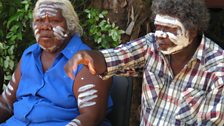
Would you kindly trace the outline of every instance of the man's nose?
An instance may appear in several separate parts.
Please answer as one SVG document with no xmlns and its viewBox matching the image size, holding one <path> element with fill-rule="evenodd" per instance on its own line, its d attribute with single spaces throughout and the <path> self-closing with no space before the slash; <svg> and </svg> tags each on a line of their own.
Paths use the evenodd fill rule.
<svg viewBox="0 0 224 126">
<path fill-rule="evenodd" d="M 48 14 L 46 13 L 42 24 L 41 27 L 41 29 L 46 30 L 52 30 L 53 28 L 51 22 L 50 22 Z"/>
</svg>

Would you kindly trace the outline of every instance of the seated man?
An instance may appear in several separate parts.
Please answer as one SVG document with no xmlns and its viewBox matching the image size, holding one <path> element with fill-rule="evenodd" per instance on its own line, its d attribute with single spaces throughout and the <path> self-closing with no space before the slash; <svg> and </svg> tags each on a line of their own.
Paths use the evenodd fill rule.
<svg viewBox="0 0 224 126">
<path fill-rule="evenodd" d="M 79 24 L 79 20 L 75 11 L 69 0 L 38 0 L 33 11 L 33 27 L 34 33 L 37 43 L 25 50 L 19 63 L 7 87 L 0 96 L 0 121 L 3 122 L 0 126 L 21 126 L 25 125 L 40 126 L 92 126 L 101 125 L 106 126 L 110 123 L 104 123 L 104 118 L 106 114 L 107 108 L 111 106 L 111 99 L 108 99 L 108 89 L 110 88 L 111 80 L 107 81 L 103 81 L 97 76 L 91 75 L 88 70 L 80 65 L 77 70 L 73 74 L 78 78 L 74 81 L 67 76 L 64 70 L 64 66 L 69 59 L 79 50 L 90 50 L 90 48 L 82 42 L 79 36 L 82 34 L 82 29 Z"/>
<path fill-rule="evenodd" d="M 223 126 L 224 124 L 224 50 L 211 40 L 204 35 L 207 25 L 208 27 L 209 15 L 204 0 L 152 0 L 152 10 L 154 19 L 155 33 L 150 33 L 138 39 L 113 49 L 100 50 L 100 52 L 94 51 L 81 51 L 75 54 L 68 63 L 65 68 L 68 74 L 72 78 L 74 78 L 72 72 L 76 69 L 78 64 L 83 64 L 89 67 L 93 74 L 100 74 L 105 79 L 113 75 L 134 76 L 142 76 L 143 78 L 142 88 L 141 111 L 140 125 L 143 126 Z"/>
</svg>

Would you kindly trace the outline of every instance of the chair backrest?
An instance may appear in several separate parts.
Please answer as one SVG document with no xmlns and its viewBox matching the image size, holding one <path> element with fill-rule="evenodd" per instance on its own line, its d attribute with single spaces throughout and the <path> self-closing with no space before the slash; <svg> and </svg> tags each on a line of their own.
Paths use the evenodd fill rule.
<svg viewBox="0 0 224 126">
<path fill-rule="evenodd" d="M 111 90 L 111 94 L 113 101 L 114 104 L 112 112 L 108 115 L 108 117 L 112 124 L 112 126 L 128 126 L 129 124 L 130 110 L 131 106 L 132 90 L 132 80 L 130 77 L 126 77 L 114 76 L 113 78 L 113 82 Z"/>
</svg>

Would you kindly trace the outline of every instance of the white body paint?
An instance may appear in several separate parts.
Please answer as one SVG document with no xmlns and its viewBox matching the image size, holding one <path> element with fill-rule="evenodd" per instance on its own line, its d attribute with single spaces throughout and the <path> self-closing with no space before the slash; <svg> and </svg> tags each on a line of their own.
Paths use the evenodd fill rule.
<svg viewBox="0 0 224 126">
<path fill-rule="evenodd" d="M 12 86 L 11 87 L 11 83 L 9 83 L 7 87 L 8 87 L 9 90 L 13 91 L 14 90 Z"/>
<path fill-rule="evenodd" d="M 4 91 L 7 95 L 11 96 L 13 94 L 11 92 L 14 90 L 10 82 L 9 82 L 7 86 Z M 12 80 L 13 82 L 13 79 Z"/>
<path fill-rule="evenodd" d="M 15 78 L 15 74 L 13 72 L 12 78 L 12 82 L 15 83 L 16 82 Z"/>
<path fill-rule="evenodd" d="M 73 119 L 70 123 L 65 126 L 81 126 L 81 124 L 80 120 L 76 119 Z"/>
<path fill-rule="evenodd" d="M 78 89 L 78 92 L 82 92 L 90 89 L 96 86 L 93 84 L 89 84 L 84 86 L 83 86 Z"/>
<path fill-rule="evenodd" d="M 84 86 L 83 86 L 78 89 L 79 94 L 78 97 L 78 104 L 79 108 L 82 108 L 92 106 L 96 104 L 96 103 L 95 101 L 91 101 L 99 96 L 97 94 L 98 91 L 94 89 L 95 85 L 93 84 L 89 84 Z"/>
<path fill-rule="evenodd" d="M 156 15 L 155 21 L 154 24 L 157 25 L 165 26 L 173 28 L 177 28 L 177 35 L 174 34 L 170 32 L 166 32 L 160 31 L 159 30 L 155 32 L 155 36 L 159 38 L 164 38 L 168 37 L 172 43 L 173 42 L 176 46 L 174 47 L 170 47 L 166 49 L 168 50 L 160 50 L 162 53 L 167 54 L 174 54 L 178 52 L 182 49 L 187 46 L 191 43 L 189 40 L 189 34 L 186 30 L 181 22 L 176 18 L 170 17 L 171 16 Z"/>
<path fill-rule="evenodd" d="M 1 103 L 0 107 L 1 107 L 5 109 L 10 112 L 12 111 L 12 107 L 11 107 L 9 102 L 6 96 L 6 90 L 4 90 L 2 94 L 3 100 L 4 102 L 5 100 L 6 106 L 4 106 L 1 102 L 0 105 Z"/>
<path fill-rule="evenodd" d="M 12 95 L 10 91 L 9 92 L 9 88 L 6 88 L 5 91 L 7 95 L 11 96 Z"/>
<path fill-rule="evenodd" d="M 4 104 L 3 106 L 3 102 L 2 104 L 0 100 L 0 108 L 4 109 L 5 110 L 9 111 L 9 110 Z"/>
</svg>

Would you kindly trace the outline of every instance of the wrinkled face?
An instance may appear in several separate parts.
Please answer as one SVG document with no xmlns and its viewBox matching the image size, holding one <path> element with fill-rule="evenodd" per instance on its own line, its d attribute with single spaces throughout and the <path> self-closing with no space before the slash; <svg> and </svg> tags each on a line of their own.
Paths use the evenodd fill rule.
<svg viewBox="0 0 224 126">
<path fill-rule="evenodd" d="M 176 18 L 175 18 L 168 16 L 160 15 L 156 15 L 155 21 L 154 24 L 156 28 L 155 34 L 157 43 L 161 52 L 165 54 L 174 54 L 180 52 L 183 48 L 187 46 L 191 43 L 189 40 L 189 32 L 185 30 L 185 29 L 182 23 Z"/>
<path fill-rule="evenodd" d="M 61 49 L 64 45 L 66 41 L 64 40 L 68 37 L 67 32 L 67 27 L 65 18 L 63 17 L 61 9 L 60 9 L 55 5 L 47 3 L 45 4 L 43 3 L 42 5 L 41 3 L 36 13 L 37 16 L 36 17 L 33 21 L 33 25 L 34 33 L 36 40 L 42 49 L 49 52 L 55 52 Z"/>
</svg>

